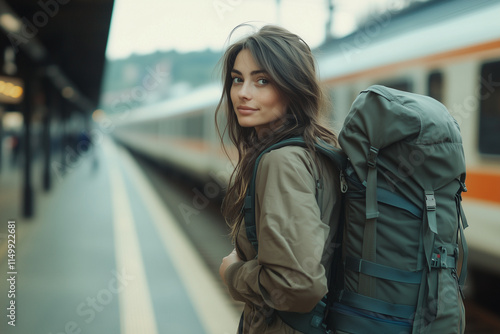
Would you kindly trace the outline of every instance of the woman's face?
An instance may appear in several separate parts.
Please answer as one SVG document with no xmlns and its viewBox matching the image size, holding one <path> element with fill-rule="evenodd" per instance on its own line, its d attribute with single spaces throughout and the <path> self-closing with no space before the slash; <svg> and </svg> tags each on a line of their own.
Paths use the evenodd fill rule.
<svg viewBox="0 0 500 334">
<path fill-rule="evenodd" d="M 244 49 L 239 52 L 236 58 L 231 74 L 233 80 L 230 92 L 231 100 L 240 126 L 245 127 L 254 127 L 258 136 L 266 129 L 273 129 L 280 125 L 283 117 L 286 113 L 287 106 L 284 100 L 280 95 L 268 73 L 258 66 L 249 50 Z"/>
</svg>

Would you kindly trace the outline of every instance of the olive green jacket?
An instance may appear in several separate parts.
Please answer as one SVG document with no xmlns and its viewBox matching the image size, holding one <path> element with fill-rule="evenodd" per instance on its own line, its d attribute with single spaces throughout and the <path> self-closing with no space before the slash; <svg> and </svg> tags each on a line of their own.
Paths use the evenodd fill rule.
<svg viewBox="0 0 500 334">
<path fill-rule="evenodd" d="M 267 153 L 263 156 L 259 165 L 256 180 L 256 223 L 259 252 L 258 256 L 247 238 L 244 225 L 240 228 L 236 241 L 236 247 L 239 257 L 244 260 L 228 267 L 225 277 L 231 295 L 234 299 L 245 303 L 243 327 L 243 333 L 298 333 L 283 323 L 273 309 L 295 312 L 309 312 L 327 292 L 327 279 L 334 248 L 333 242 L 339 219 L 340 207 L 339 172 L 327 158 L 320 156 L 317 164 L 310 152 L 304 148 L 296 146 L 287 146 Z"/>
</svg>

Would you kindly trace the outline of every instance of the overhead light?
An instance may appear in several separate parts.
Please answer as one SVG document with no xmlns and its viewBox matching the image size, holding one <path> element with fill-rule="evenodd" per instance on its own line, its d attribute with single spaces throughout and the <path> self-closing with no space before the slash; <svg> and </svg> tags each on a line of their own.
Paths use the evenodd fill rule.
<svg viewBox="0 0 500 334">
<path fill-rule="evenodd" d="M 74 89 L 71 87 L 67 86 L 62 89 L 62 96 L 67 99 L 72 99 L 70 98 L 74 97 L 75 93 Z"/>
<path fill-rule="evenodd" d="M 3 126 L 5 130 L 18 130 L 22 128 L 23 124 L 23 114 L 20 112 L 14 111 L 10 111 L 12 112 L 5 113 L 3 117 Z"/>
<path fill-rule="evenodd" d="M 16 104 L 21 102 L 23 97 L 23 83 L 21 79 L 14 77 L 0 76 L 0 103 Z"/>
<path fill-rule="evenodd" d="M 22 25 L 20 21 L 10 13 L 5 13 L 1 15 L 0 16 L 0 26 L 7 31 L 15 33 L 16 32 L 20 31 Z"/>
<path fill-rule="evenodd" d="M 92 114 L 92 119 L 96 122 L 100 122 L 105 116 L 105 112 L 101 109 L 96 109 Z"/>
</svg>

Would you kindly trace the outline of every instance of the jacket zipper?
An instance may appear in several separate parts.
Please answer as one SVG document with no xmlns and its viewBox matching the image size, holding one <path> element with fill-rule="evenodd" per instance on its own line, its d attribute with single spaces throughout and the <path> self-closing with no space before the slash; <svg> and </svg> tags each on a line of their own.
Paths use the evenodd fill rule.
<svg viewBox="0 0 500 334">
<path fill-rule="evenodd" d="M 341 191 L 342 193 L 346 193 L 348 189 L 348 185 L 345 178 L 343 171 L 341 169 L 340 174 L 340 181 Z"/>
</svg>

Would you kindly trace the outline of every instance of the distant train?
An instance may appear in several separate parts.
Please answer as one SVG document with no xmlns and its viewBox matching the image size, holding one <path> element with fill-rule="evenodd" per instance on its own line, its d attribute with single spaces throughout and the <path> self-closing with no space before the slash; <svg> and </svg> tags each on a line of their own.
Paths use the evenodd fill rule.
<svg viewBox="0 0 500 334">
<path fill-rule="evenodd" d="M 404 11 L 390 10 L 370 20 L 360 29 L 346 37 L 328 42 L 316 52 L 320 76 L 330 95 L 334 108 L 331 118 L 335 128 L 340 128 L 352 102 L 360 91 L 373 84 L 380 84 L 433 97 L 445 104 L 460 125 L 467 162 L 467 186 L 469 190 L 464 196 L 464 204 L 470 227 L 465 231 L 470 250 L 470 264 L 500 275 L 500 127 L 500 1 L 450 1 L 430 1 Z M 222 92 L 222 87 L 214 85 L 199 90 L 190 95 L 132 112 L 116 126 L 113 135 L 119 142 L 159 162 L 173 166 L 194 177 L 204 181 L 215 179 L 219 182 L 227 182 L 233 166 L 222 152 L 214 124 L 214 111 Z"/>
</svg>

